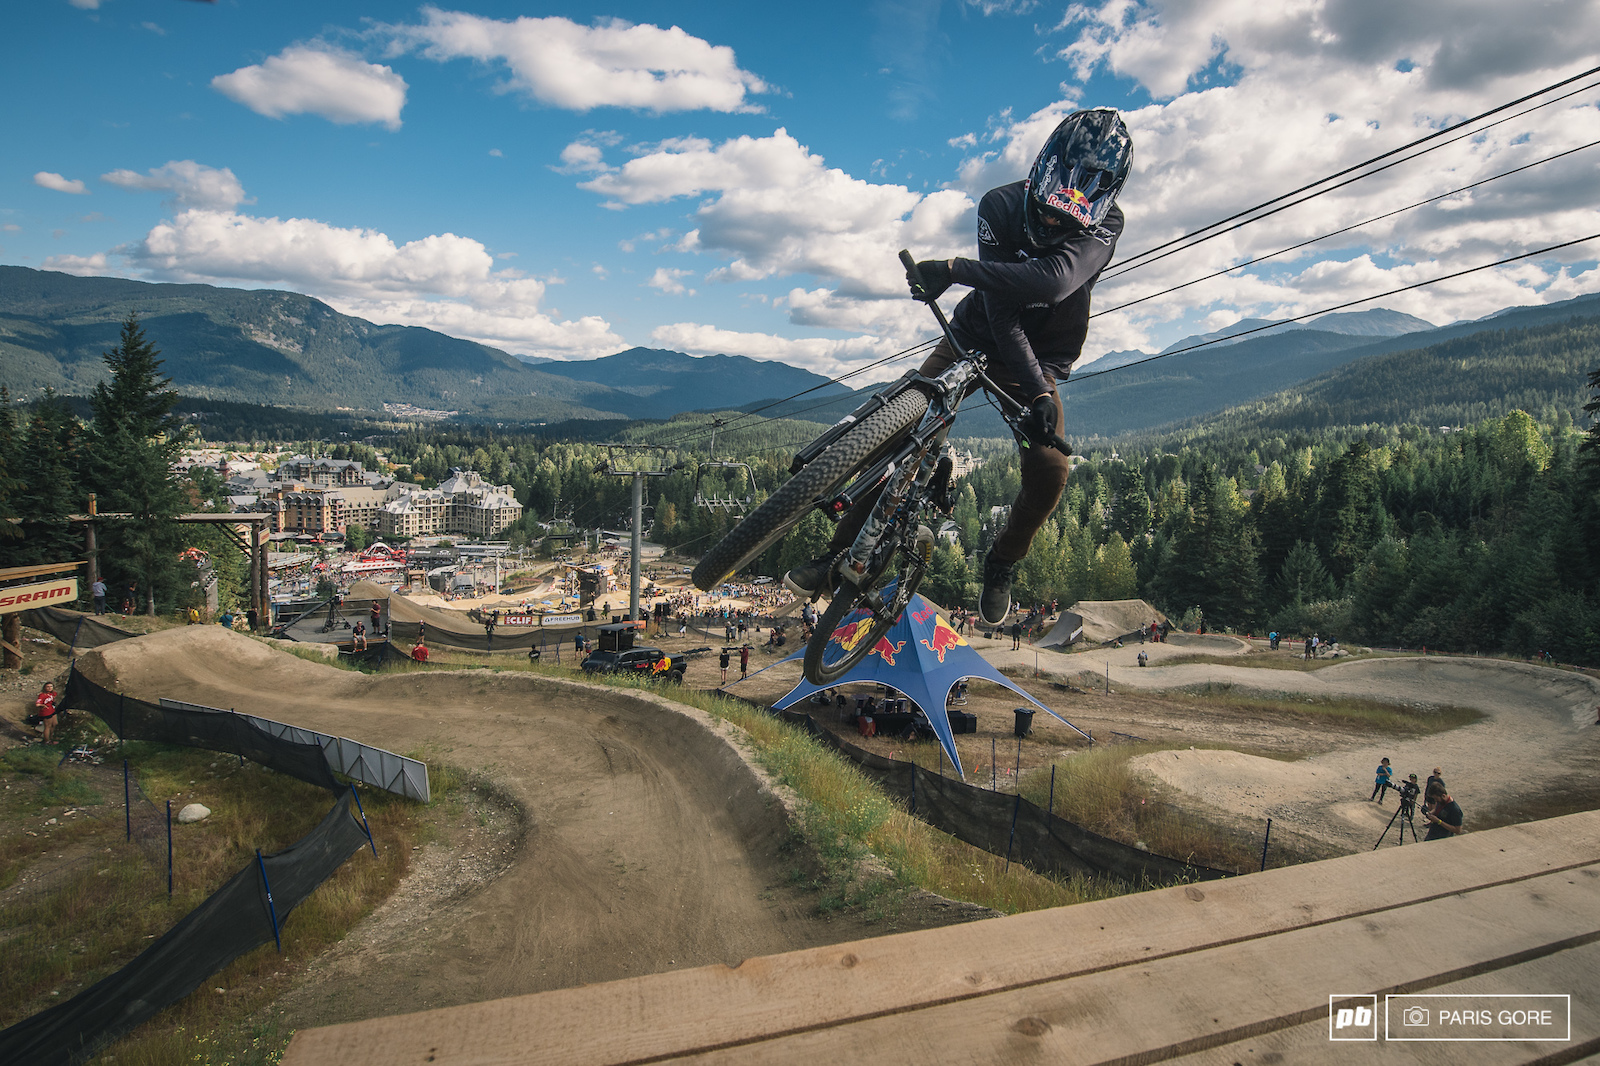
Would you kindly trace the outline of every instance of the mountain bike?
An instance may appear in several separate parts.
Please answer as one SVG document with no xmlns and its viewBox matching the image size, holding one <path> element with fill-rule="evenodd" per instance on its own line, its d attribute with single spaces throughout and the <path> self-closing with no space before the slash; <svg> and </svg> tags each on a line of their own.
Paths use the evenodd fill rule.
<svg viewBox="0 0 1600 1066">
<path fill-rule="evenodd" d="M 1042 440 L 1026 440 L 1020 428 L 1024 409 L 986 375 L 987 356 L 962 348 L 937 302 L 926 300 L 956 358 L 936 377 L 911 371 L 885 387 L 795 455 L 790 478 L 704 556 L 691 576 L 696 587 L 709 592 L 789 533 L 814 507 L 836 522 L 859 505 L 872 508 L 853 543 L 837 555 L 824 586 L 830 600 L 804 653 L 804 676 L 819 687 L 836 684 L 872 651 L 900 617 L 925 576 L 932 558 L 937 522 L 953 513 L 952 462 L 942 453 L 948 432 L 965 397 L 981 388 L 987 391 L 1024 446 L 1049 446 L 1071 455 L 1069 444 L 1055 433 Z M 903 249 L 899 258 L 922 286 L 913 257 Z"/>
</svg>

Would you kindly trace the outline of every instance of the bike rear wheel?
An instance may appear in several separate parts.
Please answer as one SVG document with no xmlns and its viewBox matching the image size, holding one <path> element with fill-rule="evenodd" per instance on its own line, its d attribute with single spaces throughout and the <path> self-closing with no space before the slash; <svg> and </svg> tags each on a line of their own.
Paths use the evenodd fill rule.
<svg viewBox="0 0 1600 1066">
<path fill-rule="evenodd" d="M 920 421 L 930 405 L 929 397 L 919 389 L 909 388 L 859 423 L 796 474 L 706 553 L 691 575 L 694 586 L 709 592 L 788 533 L 820 498 L 831 495 L 857 473 L 872 463 L 895 441 Z"/>
</svg>

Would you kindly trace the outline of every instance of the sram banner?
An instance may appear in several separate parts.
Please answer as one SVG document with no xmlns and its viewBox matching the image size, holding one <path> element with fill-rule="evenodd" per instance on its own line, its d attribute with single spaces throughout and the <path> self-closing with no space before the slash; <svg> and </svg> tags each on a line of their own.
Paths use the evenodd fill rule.
<svg viewBox="0 0 1600 1066">
<path fill-rule="evenodd" d="M 0 588 L 0 614 L 18 612 L 39 606 L 52 605 L 75 601 L 78 596 L 78 585 L 76 576 L 45 582 Z"/>
</svg>

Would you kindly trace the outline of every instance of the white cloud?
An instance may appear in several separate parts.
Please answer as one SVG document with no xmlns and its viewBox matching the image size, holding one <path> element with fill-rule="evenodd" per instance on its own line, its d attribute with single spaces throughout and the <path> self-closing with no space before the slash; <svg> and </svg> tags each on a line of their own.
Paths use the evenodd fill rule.
<svg viewBox="0 0 1600 1066">
<path fill-rule="evenodd" d="M 244 188 L 230 169 L 209 167 L 191 160 L 175 160 L 141 174 L 124 168 L 101 175 L 101 180 L 124 188 L 171 193 L 170 203 L 179 208 L 199 208 L 215 210 L 227 210 L 245 201 Z"/>
<path fill-rule="evenodd" d="M 837 374 L 867 361 L 891 354 L 903 347 L 897 342 L 873 336 L 861 336 L 841 339 L 821 338 L 786 338 L 764 333 L 731 331 L 704 324 L 683 322 L 659 326 L 652 331 L 652 341 L 659 346 L 692 354 L 733 354 L 805 367 L 819 373 Z M 905 367 L 895 365 L 885 376 L 897 376 Z"/>
<path fill-rule="evenodd" d="M 167 36 L 167 31 L 158 24 L 150 21 L 144 21 L 140 25 L 145 29 L 160 36 Z"/>
<path fill-rule="evenodd" d="M 749 281 L 776 275 L 807 274 L 838 280 L 841 292 L 852 297 L 897 297 L 904 292 L 903 272 L 895 255 L 900 247 L 911 247 L 921 255 L 951 255 L 969 249 L 972 202 L 962 191 L 942 190 L 924 196 L 899 185 L 873 184 L 826 165 L 781 128 L 768 138 L 742 136 L 716 145 L 702 138 L 671 139 L 618 167 L 610 168 L 580 186 L 607 197 L 613 206 L 635 205 L 715 193 L 694 212 L 697 226 L 679 245 L 733 258 L 708 276 L 713 280 Z"/>
<path fill-rule="evenodd" d="M 43 171 L 39 171 L 32 177 L 35 185 L 55 191 L 78 195 L 87 195 L 89 191 L 84 182 L 78 179 L 68 179 L 58 173 Z"/>
<path fill-rule="evenodd" d="M 109 267 L 107 254 L 98 253 L 90 256 L 60 255 L 46 257 L 43 262 L 43 269 L 58 271 L 79 276 L 104 276 L 116 272 Z"/>
<path fill-rule="evenodd" d="M 1446 8 L 1434 0 L 1379 11 L 1367 0 L 1295 0 L 1270 6 L 1221 0 L 1111 0 L 1071 8 L 1064 26 L 1078 35 L 1061 53 L 1083 78 L 1102 66 L 1142 83 L 1158 101 L 1124 113 L 1134 137 L 1136 167 L 1121 200 L 1129 219 L 1118 260 L 1400 145 L 1591 64 L 1600 7 L 1562 0 L 1541 9 L 1540 19 L 1476 0 Z M 1090 351 L 1161 346 L 1209 316 L 1267 318 L 1300 314 L 1600 230 L 1599 153 L 1593 150 L 1324 242 L 1311 248 L 1094 321 Z M 1513 121 L 1118 278 L 1103 278 L 1094 301 L 1103 309 L 1600 138 L 1600 112 L 1588 92 Z M 1438 322 L 1481 315 L 1505 306 L 1565 298 L 1571 287 L 1597 278 L 1548 264 L 1496 270 L 1384 300 L 1378 304 Z M 1066 101 L 999 127 L 994 149 L 963 164 L 957 185 L 971 193 L 1023 176 L 1045 135 L 1075 103 Z M 1563 263 L 1594 261 L 1598 250 L 1581 247 L 1560 258 Z"/>
<path fill-rule="evenodd" d="M 46 268 L 81 274 L 124 273 L 155 280 L 286 288 L 322 299 L 345 313 L 382 323 L 423 326 L 521 353 L 569 358 L 607 355 L 626 346 L 605 320 L 595 315 L 560 321 L 540 307 L 548 282 L 495 266 L 496 257 L 479 241 L 445 232 L 402 243 L 377 230 L 339 227 L 313 219 L 248 216 L 229 209 L 244 194 L 229 171 L 171 163 L 146 175 L 115 171 L 117 184 L 174 192 L 180 203 L 195 204 L 209 195 L 215 206 L 189 206 L 152 228 L 142 240 L 93 256 L 56 255 L 45 262 Z"/>
<path fill-rule="evenodd" d="M 488 154 L 492 157 L 499 158 L 503 157 L 503 153 L 501 149 L 497 148 L 494 148 L 489 150 Z"/>
<path fill-rule="evenodd" d="M 703 109 L 726 112 L 753 111 L 748 95 L 770 91 L 759 77 L 738 67 L 732 48 L 713 45 L 678 28 L 638 25 L 611 18 L 586 27 L 562 17 L 523 17 L 506 21 L 425 6 L 423 25 L 385 27 L 399 48 L 420 47 L 424 56 L 441 62 L 464 57 L 488 64 L 504 63 L 510 75 L 502 90 L 518 92 L 543 104 L 578 111 L 611 106 L 662 113 Z"/>
<path fill-rule="evenodd" d="M 83 10 L 97 10 L 100 6 L 101 0 L 69 0 L 70 5 Z"/>
<path fill-rule="evenodd" d="M 212 79 L 212 87 L 260 114 L 273 118 L 302 113 L 316 114 L 339 124 L 380 123 L 392 130 L 399 129 L 408 86 L 404 79 L 388 66 L 368 63 L 350 52 L 328 46 L 296 44 L 262 62 Z"/>
<path fill-rule="evenodd" d="M 684 269 L 674 269 L 662 267 L 656 269 L 654 273 L 644 284 L 669 295 L 693 295 L 695 290 L 686 288 L 682 283 L 681 279 L 692 276 L 695 271 Z"/>
</svg>

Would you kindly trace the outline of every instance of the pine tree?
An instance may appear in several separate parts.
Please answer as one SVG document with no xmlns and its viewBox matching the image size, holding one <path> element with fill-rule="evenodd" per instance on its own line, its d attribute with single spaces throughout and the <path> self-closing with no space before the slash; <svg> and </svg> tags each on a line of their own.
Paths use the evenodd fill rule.
<svg viewBox="0 0 1600 1066">
<path fill-rule="evenodd" d="M 141 585 L 146 613 L 154 615 L 158 596 L 171 600 L 178 584 L 177 555 L 182 546 L 175 517 L 183 512 L 186 500 L 172 468 L 187 438 L 186 426 L 172 413 L 179 397 L 161 371 L 160 352 L 148 341 L 134 313 L 123 324 L 118 346 L 103 355 L 112 378 L 97 385 L 90 400 L 93 414 L 86 482 L 99 495 L 100 511 L 130 514 L 127 520 L 106 523 L 101 552 L 109 582 L 135 580 Z"/>
<path fill-rule="evenodd" d="M 19 563 L 63 562 L 78 556 L 82 550 L 81 529 L 75 531 L 69 525 L 68 516 L 80 508 L 76 472 L 81 460 L 79 452 L 82 427 L 68 406 L 49 389 L 35 408 L 16 450 L 18 482 L 15 488 L 15 507 L 20 518 L 24 542 L 14 556 Z"/>
</svg>

